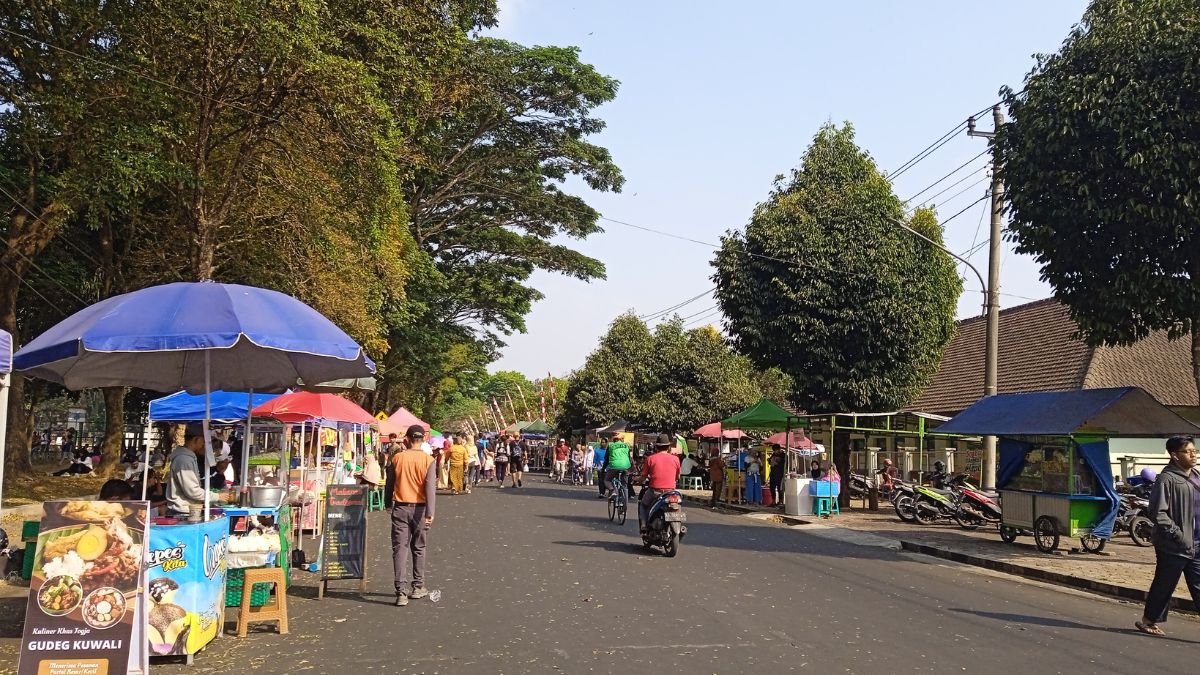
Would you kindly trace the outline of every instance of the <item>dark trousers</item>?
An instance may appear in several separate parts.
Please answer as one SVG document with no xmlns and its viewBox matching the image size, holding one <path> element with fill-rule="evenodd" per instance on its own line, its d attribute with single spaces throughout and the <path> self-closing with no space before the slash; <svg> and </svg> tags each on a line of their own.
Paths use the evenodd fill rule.
<svg viewBox="0 0 1200 675">
<path fill-rule="evenodd" d="M 424 521 L 426 513 L 426 505 L 409 505 L 395 504 L 391 513 L 392 528 L 391 537 L 393 553 L 395 588 L 397 594 L 409 594 L 412 589 L 424 587 L 425 554 L 427 531 Z M 411 553 L 412 560 L 412 580 L 410 586 L 408 570 L 408 558 Z"/>
<path fill-rule="evenodd" d="M 772 475 L 769 481 L 773 500 L 776 505 L 782 504 L 783 500 L 783 491 L 782 487 L 783 481 L 783 476 L 781 472 L 779 476 Z"/>
<path fill-rule="evenodd" d="M 506 475 L 509 463 L 507 462 L 496 462 L 495 464 L 496 478 L 499 484 L 502 486 Z"/>
<path fill-rule="evenodd" d="M 1166 622 L 1170 602 L 1181 575 L 1184 577 L 1196 609 L 1200 612 L 1200 550 L 1191 556 L 1182 555 L 1157 551 L 1155 572 L 1149 591 L 1144 613 L 1144 617 L 1156 623 Z"/>
<path fill-rule="evenodd" d="M 712 487 L 712 497 L 710 501 L 710 506 L 715 507 L 720 499 L 724 489 L 725 481 L 721 480 L 722 481 L 714 481 L 711 483 Z"/>
</svg>

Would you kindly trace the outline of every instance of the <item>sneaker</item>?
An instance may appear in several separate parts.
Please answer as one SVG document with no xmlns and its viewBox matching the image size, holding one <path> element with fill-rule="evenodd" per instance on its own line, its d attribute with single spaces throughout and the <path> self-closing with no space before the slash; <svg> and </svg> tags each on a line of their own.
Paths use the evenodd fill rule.
<svg viewBox="0 0 1200 675">
<path fill-rule="evenodd" d="M 424 598 L 429 595 L 428 591 L 423 587 L 414 588 L 408 597 L 415 600 Z"/>
<path fill-rule="evenodd" d="M 409 602 L 409 597 L 406 595 L 401 593 L 396 595 L 395 606 L 400 607 L 408 606 L 407 605 Z"/>
<path fill-rule="evenodd" d="M 517 487 L 523 487 L 523 482 L 520 480 L 518 480 L 517 483 Z"/>
</svg>

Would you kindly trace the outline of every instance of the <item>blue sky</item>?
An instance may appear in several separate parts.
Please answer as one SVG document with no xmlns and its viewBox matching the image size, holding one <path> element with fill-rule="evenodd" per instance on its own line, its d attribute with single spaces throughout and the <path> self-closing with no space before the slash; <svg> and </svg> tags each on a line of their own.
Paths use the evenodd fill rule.
<svg viewBox="0 0 1200 675">
<path fill-rule="evenodd" d="M 998 101 L 1001 85 L 1020 85 L 1036 53 L 1054 52 L 1087 6 L 1083 0 L 1013 0 L 1003 3 L 933 1 L 756 2 L 591 0 L 500 0 L 500 25 L 491 34 L 528 45 L 576 45 L 583 59 L 622 83 L 616 100 L 597 111 L 608 128 L 593 140 L 609 148 L 628 181 L 620 194 L 591 193 L 574 182 L 569 186 L 607 217 L 716 244 L 727 229 L 744 227 L 754 206 L 766 197 L 774 177 L 794 167 L 819 127 L 827 121 L 853 123 L 859 142 L 887 172 L 895 170 L 966 117 Z M 664 309 L 709 289 L 713 249 L 604 221 L 605 232 L 574 245 L 607 264 L 608 280 L 587 283 L 539 272 L 532 281 L 546 296 L 528 317 L 528 333 L 511 337 L 494 369 L 518 370 L 530 376 L 563 375 L 580 366 L 615 317 L 631 308 L 640 315 Z M 987 142 L 964 133 L 896 179 L 897 195 L 908 199 L 984 150 Z M 1049 296 L 1033 260 L 1013 254 L 1006 243 L 1001 274 L 1002 308 Z M 987 193 L 983 157 L 923 196 L 928 198 L 963 177 L 967 179 L 935 200 L 943 221 Z M 946 224 L 946 245 L 962 254 L 987 236 L 986 200 Z M 696 325 L 720 321 L 710 295 L 678 310 Z M 978 283 L 968 271 L 958 316 L 978 315 L 982 299 Z M 987 252 L 983 246 L 970 259 L 986 276 Z M 990 112 L 979 126 L 991 130 Z"/>
</svg>

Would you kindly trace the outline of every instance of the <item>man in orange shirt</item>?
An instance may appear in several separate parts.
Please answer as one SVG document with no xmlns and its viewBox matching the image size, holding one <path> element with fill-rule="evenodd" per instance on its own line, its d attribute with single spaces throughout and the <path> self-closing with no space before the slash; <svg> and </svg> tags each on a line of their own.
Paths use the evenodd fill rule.
<svg viewBox="0 0 1200 675">
<path fill-rule="evenodd" d="M 393 552 L 396 606 L 406 606 L 410 600 L 428 596 L 424 583 L 425 550 L 427 533 L 434 520 L 435 502 L 438 476 L 436 460 L 422 450 L 425 432 L 421 425 L 412 425 L 406 433 L 404 450 L 393 454 L 389 467 L 387 489 L 392 525 L 391 537 Z M 412 583 L 408 579 L 408 554 L 412 555 Z"/>
</svg>

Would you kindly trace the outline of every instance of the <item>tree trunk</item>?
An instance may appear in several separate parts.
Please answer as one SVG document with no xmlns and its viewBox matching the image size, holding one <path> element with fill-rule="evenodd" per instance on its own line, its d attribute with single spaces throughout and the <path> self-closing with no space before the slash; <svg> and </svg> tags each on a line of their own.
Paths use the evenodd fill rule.
<svg viewBox="0 0 1200 675">
<path fill-rule="evenodd" d="M 1195 318 L 1191 323 L 1191 337 L 1192 367 L 1194 380 L 1197 392 L 1198 402 L 1200 402 L 1200 318 Z"/>
<path fill-rule="evenodd" d="M 26 405 L 26 378 L 13 372 L 10 379 L 8 421 L 5 454 L 5 477 L 33 475 L 34 471 L 31 460 L 31 445 L 33 422 Z"/>
<path fill-rule="evenodd" d="M 116 476 L 123 451 L 124 433 L 124 400 L 126 391 L 124 387 L 106 387 L 102 389 L 105 406 L 105 418 L 106 424 L 101 453 L 102 457 L 100 464 L 96 471 L 99 476 L 106 477 Z"/>
<path fill-rule="evenodd" d="M 852 447 L 852 442 L 850 433 L 846 431 L 838 431 L 834 433 L 832 455 L 829 461 L 836 467 L 841 479 L 842 488 L 839 497 L 839 507 L 847 510 L 850 506 L 849 488 L 850 482 L 850 455 Z"/>
</svg>

